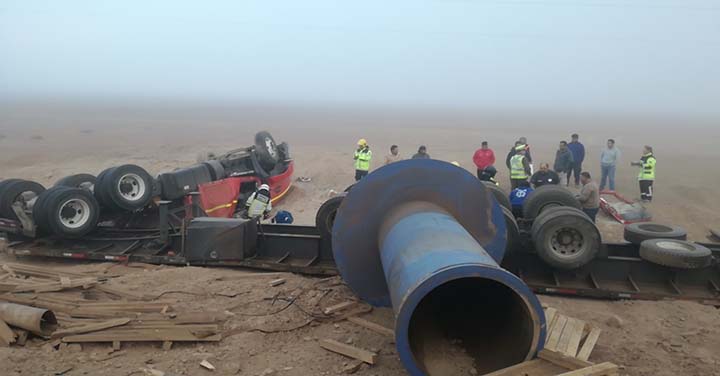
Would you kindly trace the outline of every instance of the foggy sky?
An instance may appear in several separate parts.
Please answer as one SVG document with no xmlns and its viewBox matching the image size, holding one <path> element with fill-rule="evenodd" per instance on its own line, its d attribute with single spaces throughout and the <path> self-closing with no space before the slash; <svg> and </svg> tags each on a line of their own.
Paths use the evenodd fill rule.
<svg viewBox="0 0 720 376">
<path fill-rule="evenodd" d="M 327 105 L 345 104 L 525 110 L 638 112 L 720 116 L 720 0 L 494 0 L 341 1 L 337 0 L 188 1 L 6 0 L 0 2 L 0 99 L 44 97 L 81 98 L 157 98 Z"/>
</svg>

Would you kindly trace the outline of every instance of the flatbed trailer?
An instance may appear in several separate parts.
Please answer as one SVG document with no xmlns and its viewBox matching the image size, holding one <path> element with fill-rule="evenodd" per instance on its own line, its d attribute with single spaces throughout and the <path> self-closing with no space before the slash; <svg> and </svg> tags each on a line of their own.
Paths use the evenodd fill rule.
<svg viewBox="0 0 720 376">
<path fill-rule="evenodd" d="M 212 239 L 214 250 L 200 257 L 188 235 L 193 232 L 191 223 L 188 229 L 179 229 L 162 235 L 156 230 L 133 230 L 108 232 L 77 240 L 41 239 L 10 242 L 9 253 L 19 257 L 31 256 L 107 262 L 140 262 L 153 264 L 240 267 L 326 276 L 337 274 L 330 239 L 322 236 L 315 226 L 267 224 L 227 219 L 227 230 L 201 235 L 195 241 L 207 242 Z M 678 269 L 657 265 L 640 258 L 638 246 L 628 243 L 603 243 L 600 255 L 586 265 L 573 271 L 558 270 L 545 264 L 534 251 L 527 232 L 521 231 L 523 250 L 506 254 L 502 266 L 519 277 L 537 293 L 607 299 L 630 299 L 653 300 L 671 299 L 690 300 L 720 307 L 720 243 L 698 243 L 710 248 L 714 256 L 712 265 L 699 269 Z"/>
</svg>

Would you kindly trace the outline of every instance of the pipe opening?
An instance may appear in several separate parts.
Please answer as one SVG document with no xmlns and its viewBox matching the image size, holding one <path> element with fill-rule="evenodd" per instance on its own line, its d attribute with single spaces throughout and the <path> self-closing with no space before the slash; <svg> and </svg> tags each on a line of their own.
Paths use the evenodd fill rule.
<svg viewBox="0 0 720 376">
<path fill-rule="evenodd" d="M 48 336 L 52 334 L 57 329 L 58 325 L 56 317 L 52 311 L 46 310 L 41 317 L 39 325 L 40 332 Z"/>
<path fill-rule="evenodd" d="M 423 298 L 414 311 L 410 320 L 408 331 L 410 348 L 418 365 L 428 376 L 441 375 L 445 376 L 460 375 L 469 375 L 473 367 L 480 375 L 525 361 L 533 345 L 534 323 L 530 309 L 522 298 L 508 286 L 493 280 L 482 278 L 463 278 L 450 281 L 434 289 Z"/>
</svg>

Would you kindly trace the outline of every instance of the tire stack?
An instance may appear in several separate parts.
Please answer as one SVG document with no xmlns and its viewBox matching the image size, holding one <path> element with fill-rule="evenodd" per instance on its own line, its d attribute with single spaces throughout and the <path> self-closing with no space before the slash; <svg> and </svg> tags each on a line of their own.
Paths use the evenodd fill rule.
<svg viewBox="0 0 720 376">
<path fill-rule="evenodd" d="M 626 225 L 624 232 L 624 237 L 626 241 L 639 246 L 639 256 L 649 262 L 666 267 L 678 269 L 697 269 L 709 266 L 712 262 L 712 250 L 699 244 L 687 241 L 687 231 L 680 227 L 649 222 Z"/>
<path fill-rule="evenodd" d="M 15 212 L 13 208 L 14 204 L 19 204 L 26 211 L 30 211 L 40 195 L 45 191 L 44 187 L 38 183 L 31 181 L 20 179 L 8 179 L 0 182 L 0 217 L 15 220 L 20 220 Z"/>
</svg>

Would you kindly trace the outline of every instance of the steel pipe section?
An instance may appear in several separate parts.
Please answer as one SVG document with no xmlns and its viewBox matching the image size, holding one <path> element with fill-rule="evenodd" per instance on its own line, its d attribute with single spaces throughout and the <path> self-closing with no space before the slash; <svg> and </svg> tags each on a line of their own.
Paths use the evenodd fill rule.
<svg viewBox="0 0 720 376">
<path fill-rule="evenodd" d="M 453 375 L 459 365 L 475 368 L 480 374 L 494 371 L 530 359 L 541 348 L 545 338 L 545 318 L 539 301 L 520 279 L 498 266 L 502 260 L 506 243 L 506 226 L 501 208 L 481 182 L 467 171 L 445 162 L 432 160 L 409 160 L 391 164 L 375 171 L 355 185 L 339 208 L 333 229 L 333 251 L 339 271 L 351 289 L 363 299 L 377 306 L 392 306 L 395 314 L 396 344 L 399 356 L 411 375 Z"/>
</svg>

